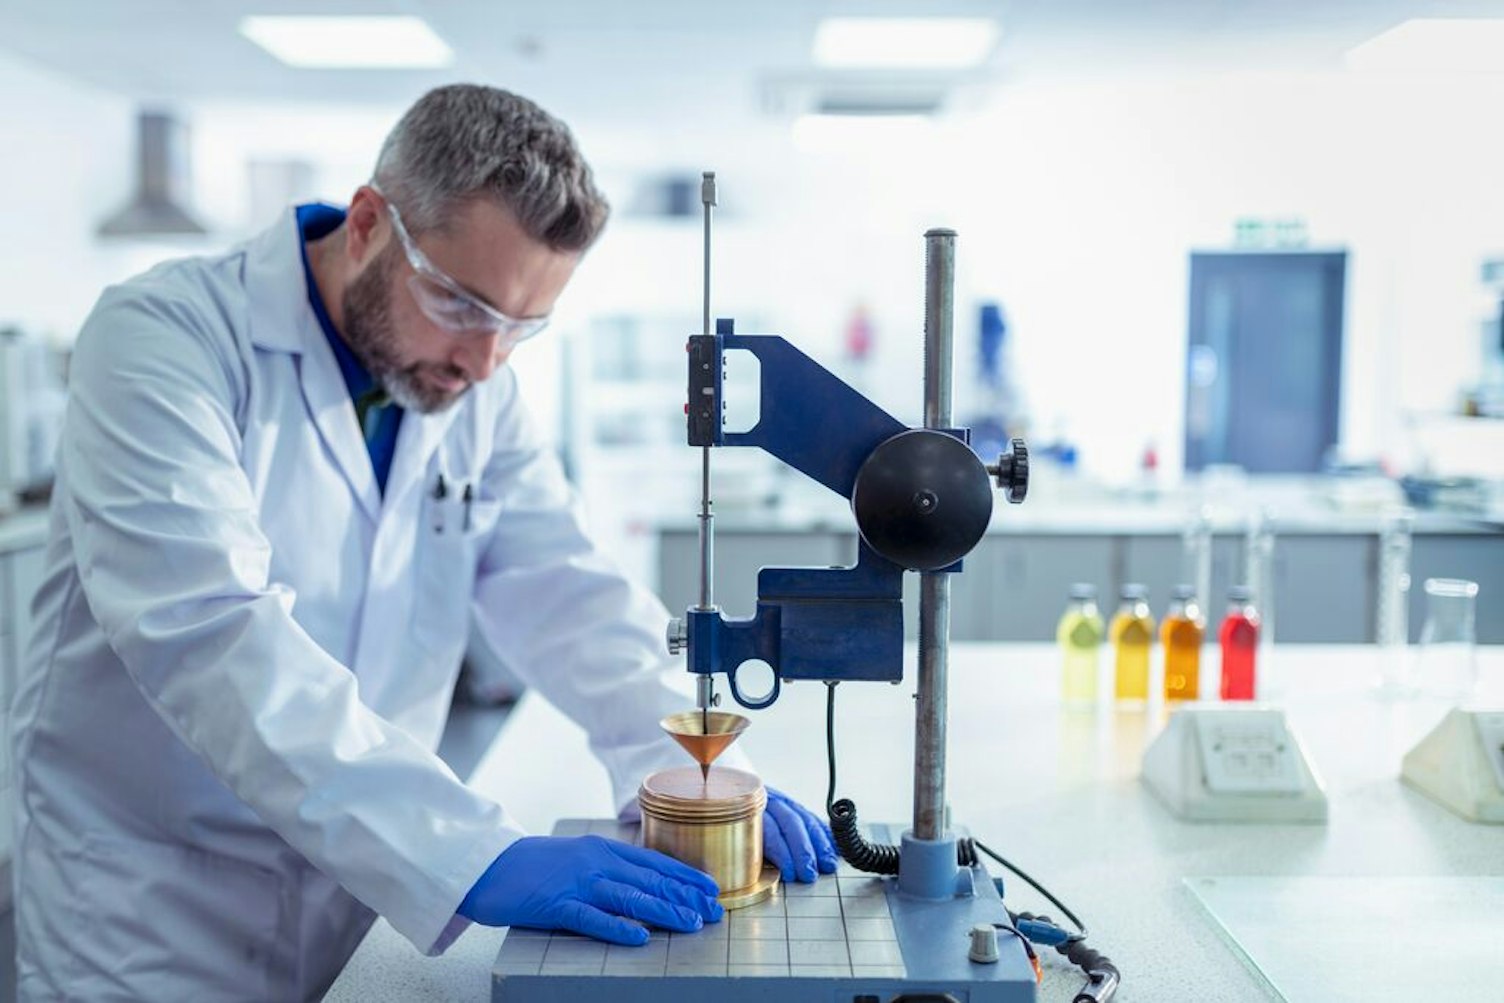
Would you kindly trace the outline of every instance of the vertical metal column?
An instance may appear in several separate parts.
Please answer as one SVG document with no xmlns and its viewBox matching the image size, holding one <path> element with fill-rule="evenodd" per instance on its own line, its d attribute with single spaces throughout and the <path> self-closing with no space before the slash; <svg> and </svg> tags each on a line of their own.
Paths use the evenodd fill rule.
<svg viewBox="0 0 1504 1003">
<path fill-rule="evenodd" d="M 946 748 L 950 575 L 937 572 L 922 572 L 920 584 L 913 833 L 918 840 L 940 840 L 945 832 Z M 952 420 L 952 368 L 955 231 L 947 229 L 933 229 L 926 232 L 926 262 L 924 388 L 925 428 L 949 428 Z"/>
<path fill-rule="evenodd" d="M 699 548 L 700 570 L 699 610 L 714 610 L 714 518 L 711 498 L 710 447 L 702 448 L 702 491 L 699 518 Z M 703 316 L 702 335 L 712 335 L 710 315 L 711 273 L 711 233 L 712 207 L 717 204 L 717 191 L 714 171 L 703 172 L 701 193 L 704 219 L 703 269 Z M 709 733 L 708 711 L 716 703 L 712 675 L 698 674 L 696 680 L 696 705 L 702 710 L 702 730 Z M 708 767 L 702 766 L 702 774 L 708 777 Z"/>
</svg>

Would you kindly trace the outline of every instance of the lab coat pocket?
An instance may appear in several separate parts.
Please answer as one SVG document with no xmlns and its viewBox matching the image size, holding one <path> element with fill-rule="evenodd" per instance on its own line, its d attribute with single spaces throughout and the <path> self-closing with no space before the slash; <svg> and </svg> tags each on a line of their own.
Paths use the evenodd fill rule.
<svg viewBox="0 0 1504 1003">
<path fill-rule="evenodd" d="M 276 873 L 255 865 L 184 846 L 130 839 L 91 837 L 83 845 L 79 886 L 80 934 L 71 944 L 84 968 L 75 987 L 78 999 L 117 999 L 270 1000 L 287 986 L 286 943 L 279 952 L 283 922 L 283 883 Z"/>
<path fill-rule="evenodd" d="M 479 554 L 500 516 L 501 502 L 489 499 L 474 499 L 468 503 L 460 499 L 443 500 L 429 499 L 427 515 L 421 527 L 417 548 L 417 587 L 414 599 L 413 637 L 427 650 L 458 662 L 469 634 L 469 618 Z"/>
</svg>

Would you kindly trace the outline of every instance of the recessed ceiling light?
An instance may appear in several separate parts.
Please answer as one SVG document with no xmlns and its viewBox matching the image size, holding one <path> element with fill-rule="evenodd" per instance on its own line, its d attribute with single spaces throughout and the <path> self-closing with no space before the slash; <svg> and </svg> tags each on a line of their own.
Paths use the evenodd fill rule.
<svg viewBox="0 0 1504 1003">
<path fill-rule="evenodd" d="M 413 69 L 446 67 L 453 62 L 454 53 L 422 18 L 410 16 L 247 16 L 239 24 L 239 32 L 285 64 L 299 68 L 374 69 Z"/>
<path fill-rule="evenodd" d="M 842 68 L 907 68 L 959 69 L 979 66 L 990 54 L 997 41 L 998 25 L 994 20 L 986 18 L 828 18 L 821 21 L 816 31 L 814 43 L 814 58 L 820 66 Z"/>
<path fill-rule="evenodd" d="M 1481 72 L 1504 72 L 1504 19 L 1413 19 L 1400 24 L 1349 50 L 1345 56 L 1345 63 L 1350 69 L 1375 70 Z"/>
</svg>

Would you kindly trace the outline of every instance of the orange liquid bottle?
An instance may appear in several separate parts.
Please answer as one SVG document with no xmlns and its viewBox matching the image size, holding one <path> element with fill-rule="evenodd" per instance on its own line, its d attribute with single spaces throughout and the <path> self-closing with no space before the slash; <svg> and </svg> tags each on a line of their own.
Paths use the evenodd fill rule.
<svg viewBox="0 0 1504 1003">
<path fill-rule="evenodd" d="M 1200 658 L 1205 635 L 1205 623 L 1192 586 L 1182 585 L 1176 587 L 1171 607 L 1161 625 L 1160 634 L 1165 659 L 1164 696 L 1167 701 L 1194 700 L 1199 697 L 1200 677 Z"/>
</svg>

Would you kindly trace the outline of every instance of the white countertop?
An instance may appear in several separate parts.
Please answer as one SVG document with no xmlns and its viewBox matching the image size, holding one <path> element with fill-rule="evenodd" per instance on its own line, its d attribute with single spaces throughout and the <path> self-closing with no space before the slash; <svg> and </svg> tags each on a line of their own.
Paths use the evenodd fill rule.
<svg viewBox="0 0 1504 1003">
<path fill-rule="evenodd" d="M 1068 711 L 1059 706 L 1057 654 L 1051 645 L 956 644 L 951 659 L 949 792 L 954 819 L 1050 887 L 1092 927 L 1092 945 L 1112 957 L 1125 974 L 1117 999 L 1129 1003 L 1265 1001 L 1272 998 L 1224 942 L 1183 884 L 1187 876 L 1504 876 L 1504 828 L 1469 824 L 1397 781 L 1400 756 L 1441 718 L 1446 706 L 1432 701 L 1385 703 L 1366 688 L 1377 658 L 1370 646 L 1281 646 L 1263 669 L 1265 697 L 1283 704 L 1327 787 L 1331 818 L 1325 826 L 1190 824 L 1173 819 L 1137 779 L 1141 750 L 1162 724 L 1164 709 Z M 583 732 L 532 694 L 522 701 L 470 782 L 500 800 L 532 831 L 547 832 L 557 818 L 610 815 L 607 777 L 589 758 Z M 838 690 L 839 794 L 855 799 L 866 821 L 903 820 L 911 810 L 912 676 L 903 686 L 849 685 Z M 501 932 L 472 927 L 443 959 L 426 959 L 379 920 L 328 994 L 327 1000 L 489 1000 L 489 970 Z M 813 806 L 824 802 L 824 686 L 802 682 L 787 687 L 775 707 L 756 714 L 743 742 L 765 779 Z M 1082 980 L 1061 962 L 1047 969 L 1040 1001 L 1069 1000 Z M 1480 649 L 1480 663 L 1495 703 L 1504 704 L 1504 648 Z M 1012 908 L 1055 913 L 1016 880 L 1008 885 Z"/>
</svg>

